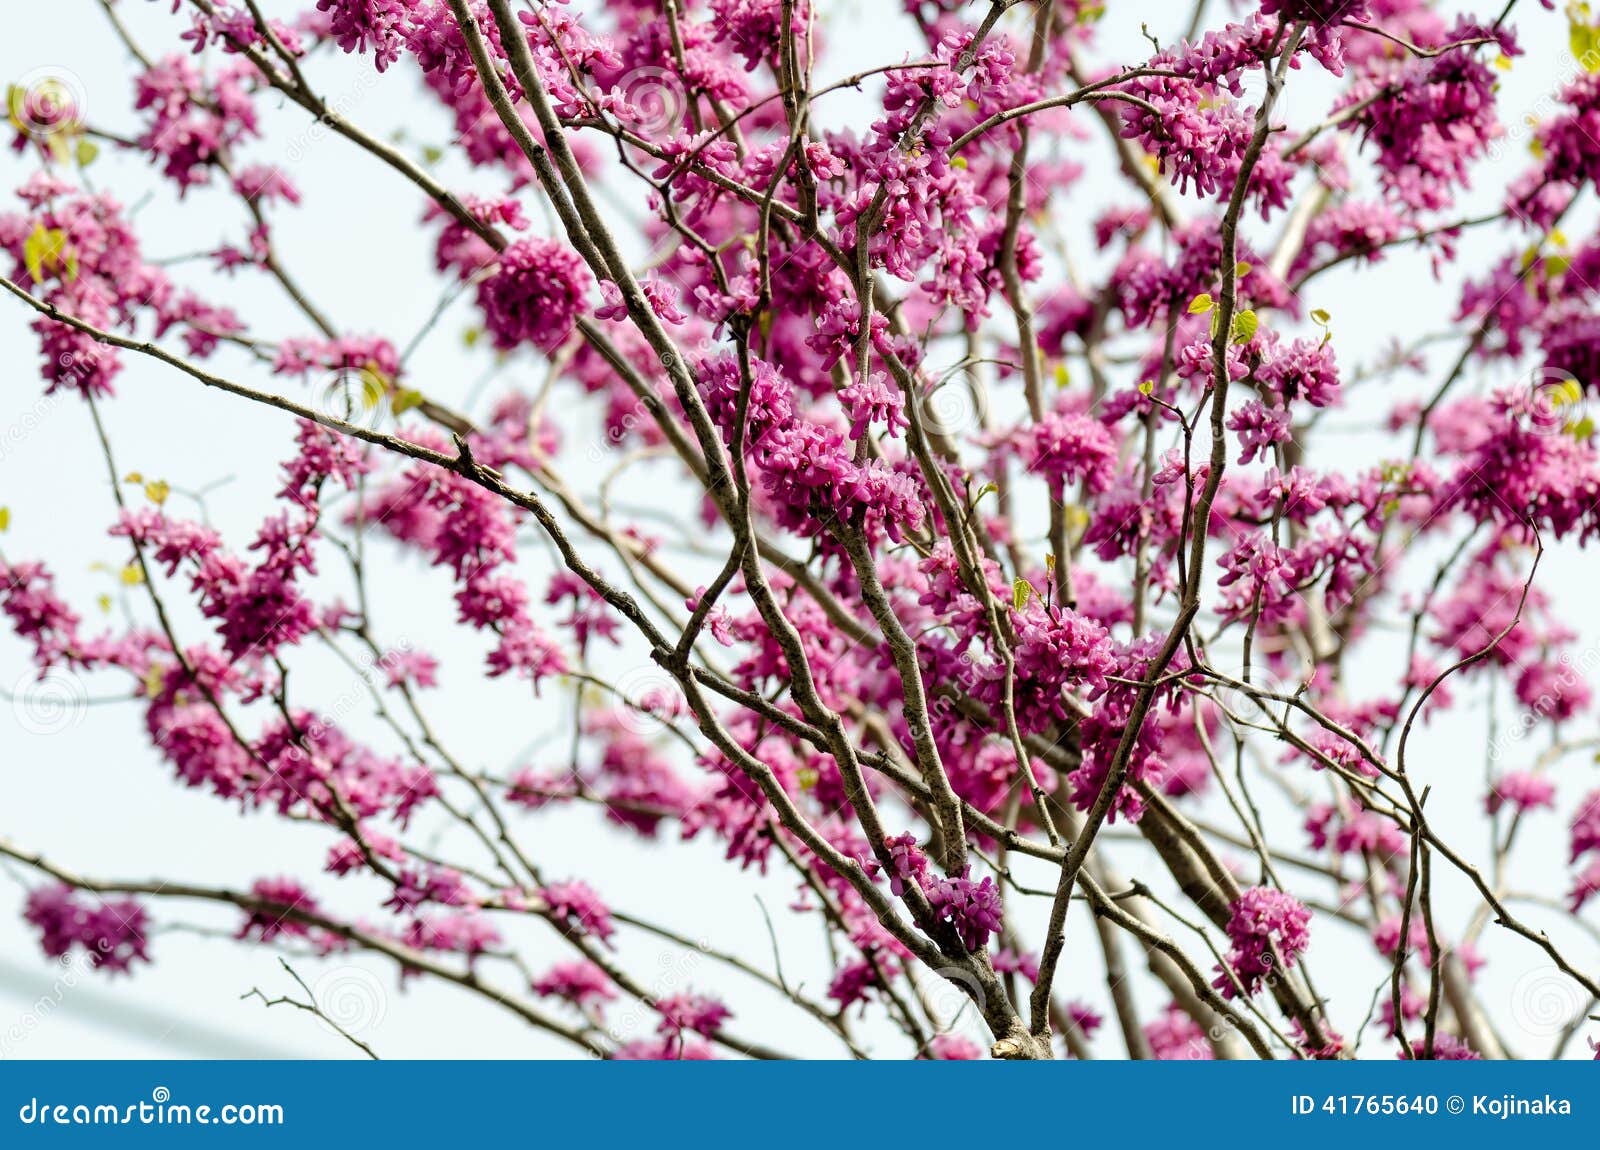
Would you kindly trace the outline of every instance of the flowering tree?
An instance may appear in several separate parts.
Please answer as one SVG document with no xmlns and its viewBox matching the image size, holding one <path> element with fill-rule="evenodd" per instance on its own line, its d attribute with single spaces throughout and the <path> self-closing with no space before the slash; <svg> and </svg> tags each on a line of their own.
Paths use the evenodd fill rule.
<svg viewBox="0 0 1600 1150">
<path fill-rule="evenodd" d="M 849 35 L 820 0 L 327 0 L 308 5 L 176 0 L 161 46 L 131 33 L 124 1 L 99 0 L 132 61 L 132 115 L 93 116 L 69 84 L 47 74 L 10 90 L 19 201 L 0 221 L 8 299 L 33 314 L 44 392 L 87 407 L 115 498 L 106 528 L 119 556 L 121 613 L 68 602 L 42 560 L 0 554 L 0 605 L 43 678 L 70 675 L 134 706 L 175 781 L 255 815 L 311 825 L 320 842 L 244 887 L 84 873 L 9 836 L 0 851 L 29 875 L 22 914 L 45 948 L 120 975 L 160 957 L 151 926 L 221 903 L 249 946 L 386 955 L 402 975 L 450 982 L 597 1057 L 783 1056 L 784 1026 L 748 1027 L 712 988 L 750 979 L 796 1027 L 821 1026 L 841 1055 L 1267 1057 L 1471 1058 L 1576 1051 L 1599 992 L 1600 793 L 1575 765 L 1590 702 L 1576 641 L 1534 576 L 1548 547 L 1581 547 L 1600 531 L 1600 456 L 1582 404 L 1600 373 L 1600 238 L 1567 240 L 1600 164 L 1600 54 L 1585 12 L 1569 15 L 1576 63 L 1524 140 L 1532 151 L 1490 215 L 1465 218 L 1457 204 L 1475 166 L 1505 141 L 1496 83 L 1520 55 L 1515 20 L 1560 22 L 1533 3 L 1456 20 L 1417 0 L 1137 4 L 1149 41 L 1143 59 L 1110 59 L 1095 43 L 1105 6 L 1082 0 L 903 0 L 916 41 L 882 46 L 882 67 L 824 82 L 831 40 Z M 270 104 L 375 159 L 435 243 L 440 308 L 473 309 L 467 359 L 526 371 L 487 405 L 414 377 L 405 333 L 340 331 L 274 244 L 284 214 L 352 210 L 306 197 L 263 123 Z M 615 944 L 626 931 L 685 947 L 669 905 L 641 914 L 572 859 L 531 845 L 539 823 L 596 812 L 670 857 L 670 839 L 714 841 L 733 875 L 776 871 L 825 945 L 830 982 L 812 988 L 708 939 L 706 984 L 661 995 Z M 134 358 L 263 411 L 283 446 L 277 494 L 254 523 L 213 527 L 173 486 L 206 477 L 130 475 L 115 457 L 120 371 Z M 1316 291 L 1332 268 L 1377 268 L 1398 245 L 1425 248 L 1459 325 L 1356 363 Z M 94 177 L 106 149 L 147 158 L 166 197 L 233 197 L 245 221 L 235 243 L 180 265 Z M 505 772 L 458 752 L 429 705 L 445 674 L 523 683 L 525 707 L 485 718 L 512 742 L 571 724 L 571 750 Z M 372 606 L 372 572 L 406 554 L 448 575 L 454 602 L 416 604 L 474 633 L 480 665 L 445 669 Z M 321 78 L 353 71 L 385 85 L 421 84 L 455 119 L 449 150 L 426 160 L 351 121 Z M 1565 987 L 1573 1004 L 1537 1051 L 1513 1043 L 1479 973 L 1491 957 Z M 1514 697 L 1520 727 L 1490 746 L 1485 773 L 1426 761 L 1429 724 L 1470 723 Z M 229 308 L 227 276 L 276 284 L 297 310 L 293 329 L 269 332 Z M 332 707 L 296 671 L 331 652 L 361 684 L 362 706 Z M 1383 428 L 1371 461 L 1318 437 L 1325 413 L 1342 409 Z M 1518 870 L 1518 847 L 1565 827 L 1570 867 Z M 659 500 L 631 510 L 609 497 L 616 476 L 645 468 Z M 1501 236 L 1502 260 L 1468 267 L 1457 250 L 1467 228 Z M 531 965 L 520 940 L 540 926 L 568 952 L 552 966 Z M 1319 990 L 1321 954 L 1360 995 Z M 1466 796 L 1475 818 L 1437 816 L 1443 792 Z M 609 1020 L 622 1001 L 649 1010 L 632 1031 Z M 857 127 L 831 109 L 866 97 L 874 109 Z M 987 1039 L 957 1027 L 949 987 Z M 1425 385 L 1426 402 L 1394 401 L 1405 379 Z"/>
</svg>

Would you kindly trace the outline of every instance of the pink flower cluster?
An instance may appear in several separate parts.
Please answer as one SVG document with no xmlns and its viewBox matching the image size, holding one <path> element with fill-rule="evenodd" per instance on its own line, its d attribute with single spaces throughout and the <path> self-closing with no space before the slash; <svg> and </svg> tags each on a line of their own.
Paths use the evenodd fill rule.
<svg viewBox="0 0 1600 1150">
<path fill-rule="evenodd" d="M 1600 892 L 1600 790 L 1587 795 L 1574 817 L 1571 828 L 1570 860 L 1574 865 L 1588 857 L 1587 864 L 1576 874 L 1569 900 L 1574 911 L 1581 909 L 1589 898 Z"/>
<path fill-rule="evenodd" d="M 1253 994 L 1279 967 L 1292 967 L 1308 945 L 1310 913 L 1302 903 L 1284 891 L 1266 887 L 1252 887 L 1242 892 L 1231 906 L 1232 913 L 1226 928 L 1232 946 L 1227 960 L 1232 972 L 1247 994 Z M 1236 994 L 1234 978 L 1223 972 L 1214 983 L 1226 998 Z"/>
<path fill-rule="evenodd" d="M 104 970 L 109 973 L 129 973 L 135 962 L 149 962 L 146 913 L 141 903 L 129 898 L 103 898 L 79 892 L 60 884 L 36 889 L 29 895 L 24 913 L 25 920 L 40 932 L 40 943 L 45 955 L 61 959 L 80 947 L 92 968 Z"/>
</svg>

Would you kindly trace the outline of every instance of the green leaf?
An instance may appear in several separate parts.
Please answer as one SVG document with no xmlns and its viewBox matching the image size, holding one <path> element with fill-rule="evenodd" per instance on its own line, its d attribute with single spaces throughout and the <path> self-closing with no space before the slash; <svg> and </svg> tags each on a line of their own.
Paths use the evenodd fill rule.
<svg viewBox="0 0 1600 1150">
<path fill-rule="evenodd" d="M 1153 395 L 1155 384 L 1153 380 L 1145 380 L 1138 385 L 1138 390 L 1140 394 L 1147 396 Z"/>
<path fill-rule="evenodd" d="M 1247 343 L 1257 332 L 1259 325 L 1258 317 L 1253 310 L 1244 310 L 1235 315 L 1232 322 L 1231 335 L 1234 343 Z"/>
<path fill-rule="evenodd" d="M 1329 312 L 1324 309 L 1319 308 L 1312 311 L 1310 314 L 1311 319 L 1316 323 L 1322 326 L 1327 326 L 1331 321 L 1331 316 Z"/>
<path fill-rule="evenodd" d="M 1595 422 L 1592 417 L 1586 416 L 1572 425 L 1569 430 L 1573 437 L 1581 442 L 1586 441 L 1593 437 L 1595 430 Z"/>
<path fill-rule="evenodd" d="M 63 263 L 62 257 L 66 247 L 66 233 L 59 229 L 47 229 L 41 224 L 37 224 L 24 243 L 24 264 L 34 284 L 41 284 L 47 271 L 53 271 Z M 65 260 L 68 281 L 76 278 L 77 264 L 75 255 L 67 254 Z"/>
<path fill-rule="evenodd" d="M 375 410 L 381 403 L 392 385 L 390 378 L 374 363 L 370 361 L 358 371 L 359 392 L 358 396 L 365 409 L 369 411 Z"/>
<path fill-rule="evenodd" d="M 0 507 L 0 532 L 8 531 L 10 523 L 10 511 L 9 507 Z"/>
<path fill-rule="evenodd" d="M 1019 578 L 1014 581 L 1012 600 L 1014 609 L 1020 611 L 1026 606 L 1033 591 L 1031 584 L 1025 579 Z"/>
<path fill-rule="evenodd" d="M 420 392 L 413 389 L 403 389 L 396 392 L 391 403 L 391 412 L 397 416 L 418 407 L 425 402 L 425 398 Z"/>
<path fill-rule="evenodd" d="M 80 168 L 87 168 L 99 157 L 99 146 L 93 141 L 87 138 L 79 138 L 76 147 L 76 162 Z"/>
<path fill-rule="evenodd" d="M 1213 297 L 1208 293 L 1201 293 L 1192 300 L 1187 309 L 1189 314 L 1194 315 L 1205 314 L 1211 311 L 1214 305 Z"/>
<path fill-rule="evenodd" d="M 32 282 L 37 285 L 43 281 L 43 263 L 46 250 L 47 233 L 43 225 L 39 223 L 24 242 L 24 263 Z"/>
<path fill-rule="evenodd" d="M 1569 46 L 1573 57 L 1586 72 L 1593 73 L 1600 70 L 1600 28 L 1588 23 L 1588 4 L 1574 6 L 1569 12 Z"/>
</svg>

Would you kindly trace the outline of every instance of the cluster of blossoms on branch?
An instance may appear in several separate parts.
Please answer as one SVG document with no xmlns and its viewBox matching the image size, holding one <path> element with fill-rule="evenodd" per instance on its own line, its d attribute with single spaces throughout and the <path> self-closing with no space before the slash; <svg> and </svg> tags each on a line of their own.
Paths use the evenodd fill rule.
<svg viewBox="0 0 1600 1150">
<path fill-rule="evenodd" d="M 1481 1004 L 1481 971 L 1542 963 L 1586 1002 L 1600 994 L 1592 940 L 1573 930 L 1600 891 L 1600 796 L 1569 761 L 1593 722 L 1575 631 L 1534 576 L 1547 548 L 1581 548 L 1600 532 L 1600 451 L 1582 407 L 1600 386 L 1600 237 L 1567 238 L 1600 167 L 1600 77 L 1581 70 L 1561 87 L 1494 213 L 1468 219 L 1460 206 L 1507 131 L 1498 87 L 1523 52 L 1511 12 L 1449 21 L 1418 0 L 1240 2 L 1196 32 L 1120 62 L 1101 43 L 1132 3 L 906 0 L 892 20 L 911 37 L 866 73 L 835 78 L 824 0 L 315 0 L 274 18 L 233 0 L 179 0 L 115 24 L 134 63 L 127 108 L 107 113 L 13 91 L 14 148 L 28 168 L 0 225 L 6 289 L 32 312 L 43 389 L 87 406 L 116 492 L 103 544 L 121 567 L 122 623 L 73 603 L 44 563 L 0 553 L 0 608 L 39 672 L 119 684 L 173 779 L 240 810 L 316 826 L 320 853 L 238 889 L 89 876 L 1 836 L 0 852 L 38 874 L 23 913 L 51 956 L 81 949 L 110 973 L 156 959 L 150 924 L 208 902 L 228 907 L 240 940 L 316 953 L 366 952 L 459 987 L 598 1057 L 671 1059 L 788 1052 L 705 986 L 656 988 L 632 960 L 641 939 L 682 948 L 669 905 L 644 913 L 625 882 L 535 827 L 593 817 L 663 853 L 674 839 L 712 845 L 732 874 L 778 875 L 794 892 L 786 913 L 826 933 L 826 978 L 800 984 L 711 940 L 689 950 L 847 1051 L 966 1057 L 1353 1057 L 1364 1036 L 1407 1058 L 1516 1054 Z M 412 196 L 438 275 L 439 306 L 422 333 L 340 331 L 277 240 L 282 218 L 313 211 L 267 127 L 275 116 L 306 116 Z M 255 523 L 217 526 L 113 455 L 121 407 L 149 403 L 129 366 L 286 411 L 276 497 Z M 1336 271 L 1358 280 L 1404 245 L 1425 252 L 1460 328 L 1373 356 L 1317 302 Z M 229 211 L 230 240 L 179 260 L 90 174 L 100 142 L 145 163 L 154 195 Z M 367 593 L 373 565 L 404 555 L 446 580 L 453 603 L 414 606 L 470 633 L 480 664 L 453 666 L 405 641 Z M 423 162 L 345 114 L 324 85 L 349 70 L 442 108 L 448 163 Z M 565 730 L 572 748 L 499 769 L 457 752 L 434 699 L 477 677 L 519 686 L 521 706 L 480 719 L 512 746 Z M 1438 731 L 1509 695 L 1528 723 L 1483 775 L 1431 760 Z M 488 399 L 421 377 L 411 355 L 449 313 L 495 355 Z M 1566 901 L 1524 898 L 1508 877 L 1521 827 L 1571 820 Z M 361 683 L 361 721 L 307 689 L 297 667 L 332 651 Z M 1423 807 L 1429 791 L 1464 793 L 1491 826 L 1489 856 Z M 1326 995 L 1317 958 L 1341 945 L 1364 956 L 1363 990 Z M 284 295 L 288 324 L 255 321 L 226 302 L 243 279 Z M 1324 430 L 1351 417 L 1382 434 L 1383 451 L 1354 457 Z M 1492 225 L 1507 255 L 1480 268 L 1459 254 L 1466 231 Z M 620 476 L 646 474 L 656 514 L 634 514 L 608 495 Z M 1283 101 L 1302 82 L 1332 99 Z"/>
</svg>

